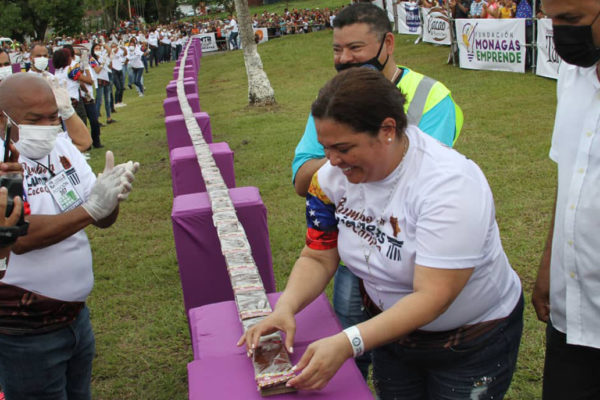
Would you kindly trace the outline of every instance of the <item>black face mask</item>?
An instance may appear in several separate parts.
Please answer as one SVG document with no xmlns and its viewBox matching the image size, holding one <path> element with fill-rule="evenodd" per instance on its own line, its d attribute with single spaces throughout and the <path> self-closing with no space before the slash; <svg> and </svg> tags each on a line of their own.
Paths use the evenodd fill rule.
<svg viewBox="0 0 600 400">
<path fill-rule="evenodd" d="M 555 45 L 556 51 L 561 58 L 566 62 L 570 64 L 582 67 L 590 67 L 597 63 L 600 59 L 600 48 L 595 46 L 593 37 L 592 26 L 600 14 L 598 13 L 591 24 L 582 26 L 562 25 L 553 25 L 553 38 Z"/>
<path fill-rule="evenodd" d="M 349 68 L 358 67 L 364 67 L 379 71 L 383 70 L 389 59 L 389 54 L 386 58 L 385 63 L 381 64 L 378 59 L 382 50 L 383 46 L 384 46 L 386 33 L 378 51 L 376 56 L 364 62 L 355 63 L 335 64 L 334 66 L 337 71 L 340 72 Z"/>
</svg>

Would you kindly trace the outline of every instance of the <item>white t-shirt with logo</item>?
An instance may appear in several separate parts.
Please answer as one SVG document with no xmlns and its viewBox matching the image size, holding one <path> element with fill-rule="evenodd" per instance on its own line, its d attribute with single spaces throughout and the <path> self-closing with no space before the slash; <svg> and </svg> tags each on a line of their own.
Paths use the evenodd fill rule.
<svg viewBox="0 0 600 400">
<path fill-rule="evenodd" d="M 84 229 L 53 245 L 40 249 L 33 250 L 21 255 L 11 253 L 7 271 L 1 282 L 12 285 L 62 301 L 85 301 L 93 286 L 92 254 L 89 242 Z M 96 179 L 95 175 L 77 148 L 68 140 L 59 135 L 54 149 L 48 157 L 37 160 L 41 165 L 22 156 L 18 159 L 24 167 L 24 188 L 25 200 L 29 202 L 32 215 L 59 215 L 61 211 L 51 194 L 46 189 L 46 181 L 52 177 L 46 168 L 47 166 L 56 174 L 64 171 L 82 200 L 86 200 Z"/>
<path fill-rule="evenodd" d="M 341 259 L 351 271 L 364 281 L 365 289 L 373 301 L 385 310 L 404 297 L 412 293 L 415 264 L 438 269 L 465 269 L 474 267 L 474 271 L 467 284 L 449 308 L 439 317 L 420 329 L 432 331 L 443 331 L 508 316 L 517 304 L 522 292 L 519 277 L 511 267 L 503 250 L 495 217 L 495 209 L 491 190 L 484 175 L 475 163 L 422 132 L 415 125 L 407 128 L 410 145 L 402 162 L 391 174 L 381 181 L 356 184 L 349 183 L 340 168 L 334 167 L 328 162 L 317 172 L 317 189 L 311 188 L 307 199 L 307 217 L 317 230 L 338 229 L 337 246 Z M 317 199 L 321 190 L 324 195 L 325 202 Z M 322 226 L 328 220 L 332 227 Z M 313 214 L 321 221 L 313 222 Z M 329 200 L 334 203 L 323 207 Z"/>
</svg>

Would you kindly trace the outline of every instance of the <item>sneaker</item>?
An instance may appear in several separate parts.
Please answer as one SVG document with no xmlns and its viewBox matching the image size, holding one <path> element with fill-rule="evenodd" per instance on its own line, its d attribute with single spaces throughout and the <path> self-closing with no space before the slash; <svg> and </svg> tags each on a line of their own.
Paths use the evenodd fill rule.
<svg viewBox="0 0 600 400">
<path fill-rule="evenodd" d="M 145 94 L 141 93 L 140 92 L 139 97 L 144 97 L 144 95 Z"/>
<path fill-rule="evenodd" d="M 84 154 L 83 152 L 84 159 L 86 160 L 90 160 L 91 156 L 89 152 L 85 152 Z"/>
<path fill-rule="evenodd" d="M 105 127 L 106 125 L 100 122 L 99 123 L 100 128 L 101 127 Z"/>
<path fill-rule="evenodd" d="M 110 124 L 118 122 L 119 121 L 117 121 L 113 119 L 109 120 L 107 120 L 107 124 Z"/>
<path fill-rule="evenodd" d="M 96 148 L 103 148 L 105 147 L 101 144 L 94 144 L 93 147 Z"/>
<path fill-rule="evenodd" d="M 134 88 L 133 87 L 130 83 L 128 86 L 130 90 Z"/>
<path fill-rule="evenodd" d="M 115 108 L 119 108 L 127 106 L 127 104 L 125 103 L 116 103 L 115 106 Z"/>
</svg>

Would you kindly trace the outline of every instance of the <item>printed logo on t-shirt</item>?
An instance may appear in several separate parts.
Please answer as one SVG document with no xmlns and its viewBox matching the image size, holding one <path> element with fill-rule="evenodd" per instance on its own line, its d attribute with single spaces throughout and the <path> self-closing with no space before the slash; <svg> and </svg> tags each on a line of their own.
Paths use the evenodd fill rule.
<svg viewBox="0 0 600 400">
<path fill-rule="evenodd" d="M 404 242 L 396 238 L 401 231 L 399 226 L 397 217 L 390 216 L 389 220 L 394 236 L 387 235 L 382 229 L 387 221 L 382 217 L 378 219 L 364 214 L 364 211 L 358 211 L 345 206 L 347 199 L 348 198 L 344 197 L 340 199 L 335 211 L 337 221 L 340 228 L 344 226 L 352 231 L 359 236 L 362 240 L 366 240 L 368 245 L 376 247 L 380 253 L 384 247 L 387 247 L 385 254 L 387 258 L 393 261 L 401 261 L 401 254 L 400 250 Z"/>
<path fill-rule="evenodd" d="M 60 156 L 59 159 L 64 169 L 69 180 L 73 185 L 77 185 L 81 182 L 79 177 L 77 173 L 73 167 L 69 159 L 65 156 Z"/>
</svg>

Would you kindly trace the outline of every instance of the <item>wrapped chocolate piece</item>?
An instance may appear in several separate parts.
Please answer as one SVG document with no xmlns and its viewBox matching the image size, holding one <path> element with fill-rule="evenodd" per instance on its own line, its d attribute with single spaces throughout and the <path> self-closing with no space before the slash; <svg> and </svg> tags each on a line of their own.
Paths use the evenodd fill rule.
<svg viewBox="0 0 600 400">
<path fill-rule="evenodd" d="M 295 376 L 288 353 L 285 348 L 279 332 L 270 335 L 262 337 L 258 345 L 253 354 L 253 364 L 255 372 L 255 378 L 257 383 L 258 389 L 262 392 L 267 389 L 280 386 L 280 389 L 285 388 L 285 383 Z"/>
<path fill-rule="evenodd" d="M 264 289 L 256 290 L 243 292 L 234 294 L 235 299 L 239 315 L 241 320 L 267 315 L 273 311 L 269 303 Z"/>
<path fill-rule="evenodd" d="M 222 250 L 225 255 L 230 252 L 242 251 L 246 251 L 251 254 L 250 246 L 248 242 L 244 233 L 226 233 L 228 234 L 219 235 Z"/>
<path fill-rule="evenodd" d="M 244 267 L 239 267 L 228 269 L 229 274 L 232 286 L 234 293 L 257 290 L 263 290 L 264 288 L 261 278 L 256 267 L 250 267 L 242 266 Z"/>
<path fill-rule="evenodd" d="M 219 236 L 223 235 L 228 234 L 236 233 L 245 234 L 245 232 L 241 224 L 235 218 L 230 220 L 225 220 L 219 221 L 215 225 Z"/>
<path fill-rule="evenodd" d="M 241 321 L 243 329 L 244 332 L 248 331 L 247 330 L 261 321 L 266 317 L 264 316 L 260 316 L 258 317 L 246 319 Z"/>
<path fill-rule="evenodd" d="M 255 265 L 254 260 L 250 252 L 246 251 L 232 251 L 228 252 L 223 252 L 226 260 L 227 268 L 231 268 L 248 265 Z"/>
</svg>

